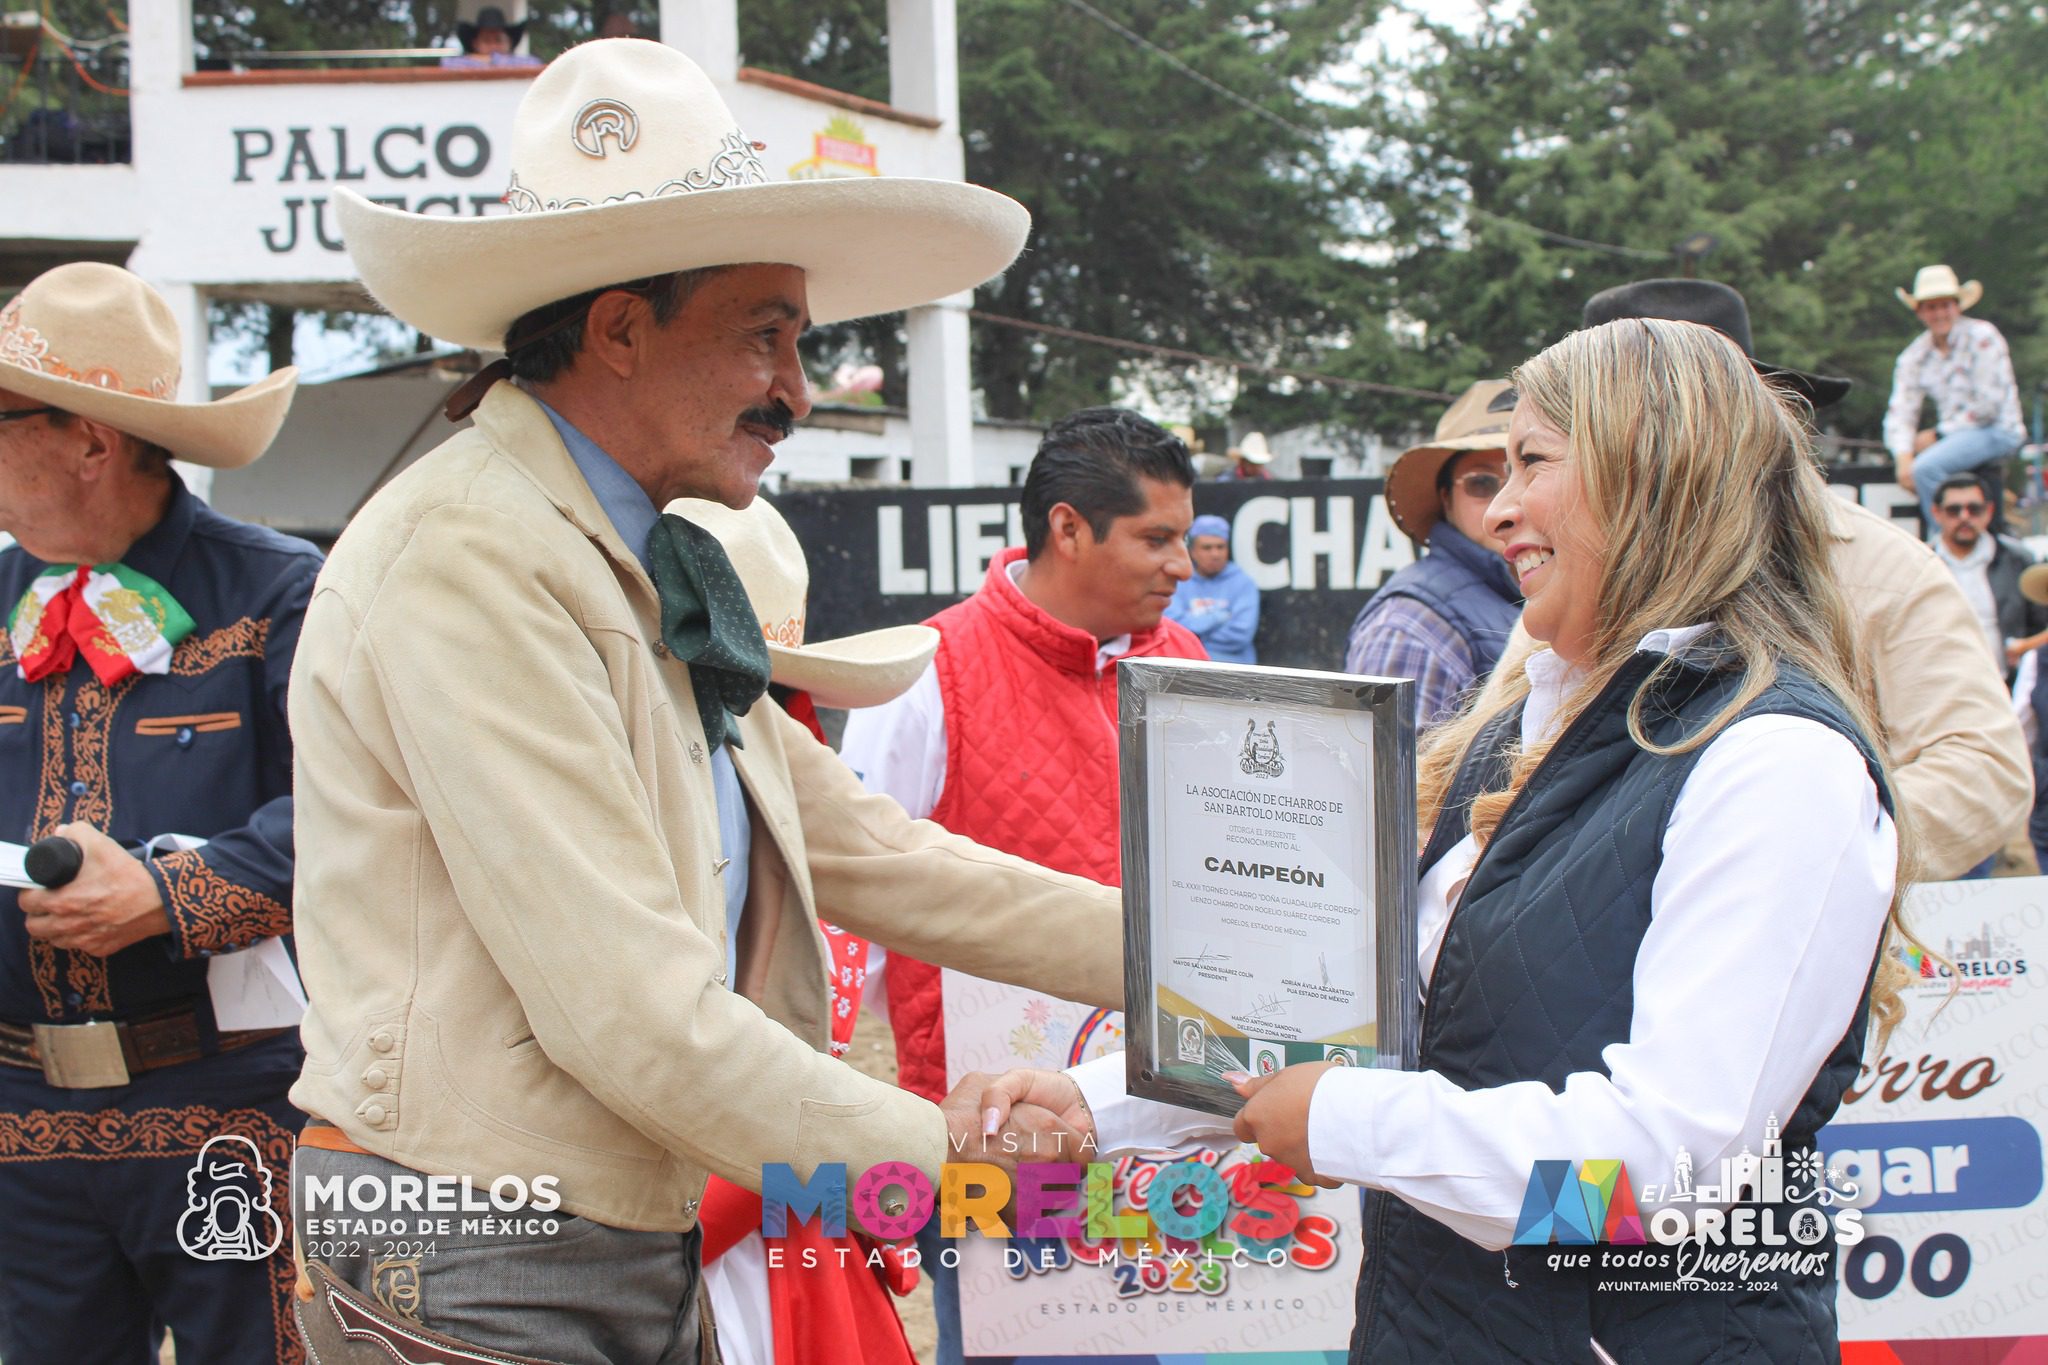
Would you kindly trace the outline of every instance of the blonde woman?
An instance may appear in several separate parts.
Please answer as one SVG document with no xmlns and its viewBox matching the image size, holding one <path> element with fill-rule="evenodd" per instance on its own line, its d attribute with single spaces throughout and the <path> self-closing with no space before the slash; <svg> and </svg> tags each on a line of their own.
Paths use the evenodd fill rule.
<svg viewBox="0 0 2048 1365">
<path fill-rule="evenodd" d="M 1488 516 L 1526 595 L 1525 626 L 1541 647 L 1427 742 L 1420 765 L 1420 960 L 1428 983 L 1418 1071 L 1297 1066 L 1237 1084 L 1248 1100 L 1235 1131 L 1296 1170 L 1369 1188 L 1353 1361 L 1597 1361 L 1836 1361 L 1833 1270 L 1751 1277 L 1770 1286 L 1722 1290 L 1613 1288 L 1629 1271 L 1551 1269 L 1553 1247 L 1511 1246 L 1536 1160 L 1622 1159 L 1635 1185 L 1669 1184 L 1682 1161 L 1712 1184 L 1722 1163 L 1781 1134 L 1785 1158 L 1803 1155 L 1857 1073 L 1871 1016 L 1896 1017 L 1896 968 L 1878 972 L 1880 940 L 1897 915 L 1900 845 L 1845 606 L 1827 568 L 1826 493 L 1796 415 L 1723 335 L 1697 324 L 1630 318 L 1574 334 L 1519 368 L 1507 479 Z M 999 1113 L 1018 1097 L 1091 1116 L 1102 1150 L 1197 1138 L 1215 1120 L 1122 1096 L 1120 1065 L 1003 1078 L 985 1102 Z"/>
</svg>

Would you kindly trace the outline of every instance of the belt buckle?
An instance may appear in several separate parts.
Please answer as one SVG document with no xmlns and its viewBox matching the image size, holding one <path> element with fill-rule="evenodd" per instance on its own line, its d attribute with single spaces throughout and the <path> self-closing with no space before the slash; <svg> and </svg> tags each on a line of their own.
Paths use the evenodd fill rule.
<svg viewBox="0 0 2048 1365">
<path fill-rule="evenodd" d="M 119 1024 L 109 1021 L 97 1021 L 79 1025 L 33 1024 L 32 1029 L 36 1053 L 47 1082 L 56 1088 L 79 1089 L 124 1086 L 130 1083 L 130 1073 L 124 1055 Z"/>
</svg>

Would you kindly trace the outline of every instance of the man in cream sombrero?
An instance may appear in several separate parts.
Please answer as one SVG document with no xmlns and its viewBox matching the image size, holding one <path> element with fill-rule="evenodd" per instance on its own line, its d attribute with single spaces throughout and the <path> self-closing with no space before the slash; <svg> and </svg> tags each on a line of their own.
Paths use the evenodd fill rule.
<svg viewBox="0 0 2048 1365">
<path fill-rule="evenodd" d="M 709 1173 L 754 1189 L 767 1162 L 810 1176 L 821 1163 L 909 1162 L 934 1179 L 949 1150 L 983 1150 L 975 1090 L 938 1106 L 864 1077 L 829 1057 L 819 916 L 919 956 L 1105 1005 L 1122 995 L 1116 894 L 976 847 L 867 794 L 833 752 L 760 697 L 772 668 L 760 621 L 716 537 L 662 508 L 680 496 L 745 508 L 779 441 L 810 406 L 796 342 L 806 324 L 904 308 L 968 289 L 1006 266 L 1022 245 L 1029 218 L 1007 198 L 964 184 L 893 179 L 769 183 L 753 145 L 694 62 L 662 44 L 615 39 L 578 46 L 534 80 L 514 123 L 507 215 L 465 221 L 395 212 L 342 193 L 340 222 L 364 283 L 391 312 L 434 336 L 510 354 L 457 395 L 476 420 L 372 498 L 337 544 L 312 605 L 293 689 L 302 847 L 296 923 L 308 995 L 306 1070 L 292 1095 L 314 1118 L 297 1157 L 302 1177 L 396 1182 L 429 1175 L 556 1180 L 558 1236 L 461 1240 L 403 1269 L 401 1293 L 367 1248 L 307 1247 L 309 1335 L 336 1313 L 384 1313 L 382 1330 L 444 1335 L 500 1352 L 572 1363 L 695 1359 L 700 1194 Z"/>
<path fill-rule="evenodd" d="M 290 1014 L 238 1019 L 217 1009 L 209 971 L 248 965 L 222 956 L 289 934 L 294 855 L 286 679 L 320 559 L 312 545 L 222 517 L 186 490 L 170 459 L 230 470 L 262 456 L 286 414 L 297 379 L 289 368 L 215 402 L 177 402 L 182 348 L 173 312 L 142 279 L 111 265 L 79 262 L 46 271 L 0 311 L 0 529 L 16 538 L 0 560 L 0 839 L 17 844 L 61 834 L 84 852 L 76 878 L 54 890 L 0 890 L 0 1358 L 9 1361 L 153 1361 L 166 1323 L 181 1359 L 257 1364 L 300 1359 L 290 1317 L 290 1248 L 282 1245 L 286 1166 L 302 1117 L 285 1098 L 302 1062 Z M 208 1220 L 225 1175 L 245 1219 Z M 210 1169 L 210 1139 L 256 1160 Z M 154 840 L 161 851 L 147 862 L 134 855 Z"/>
<path fill-rule="evenodd" d="M 2024 439 L 2017 388 L 2007 343 L 1993 323 L 1963 315 L 1983 297 L 1979 281 L 1960 282 L 1951 266 L 1935 265 L 1919 269 L 1912 290 L 1896 289 L 1898 299 L 1917 314 L 1926 330 L 1903 350 L 1896 362 L 1893 387 L 1884 424 L 1884 441 L 1895 459 L 1900 483 L 1920 497 L 1924 529 L 1933 529 L 1933 497 L 1944 480 L 2012 456 Z M 1924 398 L 1933 398 L 1938 419 L 1931 430 L 1918 429 Z"/>
</svg>

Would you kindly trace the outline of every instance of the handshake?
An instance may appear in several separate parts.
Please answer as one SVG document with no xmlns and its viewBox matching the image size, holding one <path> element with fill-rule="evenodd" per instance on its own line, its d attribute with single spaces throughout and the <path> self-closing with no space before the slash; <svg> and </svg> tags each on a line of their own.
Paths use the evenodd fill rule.
<svg viewBox="0 0 2048 1365">
<path fill-rule="evenodd" d="M 993 1078 L 978 1072 L 966 1075 L 939 1104 L 947 1126 L 948 1162 L 985 1162 L 1013 1174 L 1019 1165 L 1037 1162 L 1088 1163 L 1097 1159 L 1097 1138 L 1093 1117 L 1077 1084 L 1061 1072 L 1018 1069 Z"/>
</svg>

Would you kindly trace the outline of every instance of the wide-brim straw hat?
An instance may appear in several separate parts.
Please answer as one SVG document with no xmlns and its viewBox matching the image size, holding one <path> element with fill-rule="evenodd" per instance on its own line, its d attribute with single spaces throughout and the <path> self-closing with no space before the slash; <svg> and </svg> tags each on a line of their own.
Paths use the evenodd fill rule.
<svg viewBox="0 0 2048 1365">
<path fill-rule="evenodd" d="M 268 449 L 290 406 L 299 373 L 289 366 L 218 400 L 195 403 L 177 401 L 184 354 L 175 315 L 159 293 L 130 271 L 108 264 L 84 262 L 58 266 L 37 277 L 0 311 L 0 388 L 101 423 L 165 449 L 181 460 L 217 468 L 237 468 L 253 462 Z"/>
<path fill-rule="evenodd" d="M 1386 496 L 1390 512 L 1399 528 L 1415 542 L 1425 541 L 1432 527 L 1443 517 L 1435 483 L 1444 464 L 1464 452 L 1478 450 L 1504 450 L 1517 394 L 1505 380 L 1485 380 L 1470 386 L 1449 408 L 1439 422 L 1432 441 L 1405 450 L 1394 462 L 1387 475 Z"/>
<path fill-rule="evenodd" d="M 1003 194 L 959 182 L 881 176 L 774 183 L 713 84 L 692 59 L 662 43 L 623 38 L 582 43 L 551 63 L 533 82 L 519 105 L 511 140 L 507 213 L 478 217 L 419 214 L 374 204 L 344 188 L 336 191 L 341 232 L 363 283 L 389 312 L 430 335 L 479 350 L 502 350 L 510 324 L 536 308 L 613 284 L 696 268 L 755 263 L 785 264 L 804 270 L 811 321 L 820 324 L 900 310 L 966 291 L 1004 270 L 1021 250 L 1031 222 L 1025 208 Z"/>
<path fill-rule="evenodd" d="M 1981 300 L 1983 289 L 1980 281 L 1959 282 L 1955 271 L 1945 263 L 1920 268 L 1917 272 L 1912 290 L 1895 289 L 1896 296 L 1909 308 L 1917 308 L 1918 304 L 1930 299 L 1946 297 L 1955 298 L 1960 310 L 1968 310 Z"/>
<path fill-rule="evenodd" d="M 1624 318 L 1655 318 L 1697 323 L 1714 328 L 1735 342 L 1760 376 L 1801 396 L 1817 411 L 1842 401 L 1853 387 L 1851 380 L 1763 362 L 1755 356 L 1750 319 L 1742 293 L 1718 281 L 1667 278 L 1633 282 L 1602 291 L 1587 301 L 1582 310 L 1582 326 L 1589 328 Z"/>
<path fill-rule="evenodd" d="M 2023 596 L 2037 604 L 2048 605 L 2048 564 L 2036 564 L 2023 570 L 2019 579 L 2019 588 Z"/>
<path fill-rule="evenodd" d="M 822 642 L 805 641 L 809 571 L 801 544 L 778 510 L 758 495 L 744 511 L 735 511 L 719 503 L 700 499 L 678 499 L 666 509 L 704 528 L 720 541 L 761 621 L 774 682 L 808 692 L 819 706 L 853 708 L 881 705 L 906 692 L 927 669 L 939 645 L 939 632 L 923 624 L 889 627 Z"/>
</svg>

